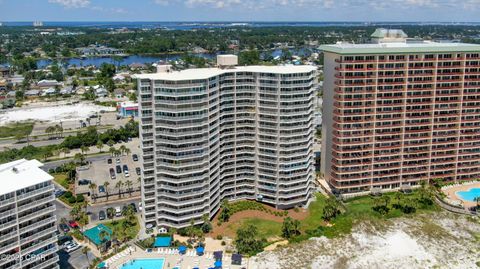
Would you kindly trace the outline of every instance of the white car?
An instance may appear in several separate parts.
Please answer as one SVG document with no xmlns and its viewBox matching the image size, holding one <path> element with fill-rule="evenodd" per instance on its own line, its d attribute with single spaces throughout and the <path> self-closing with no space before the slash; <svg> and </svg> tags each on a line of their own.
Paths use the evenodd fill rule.
<svg viewBox="0 0 480 269">
<path fill-rule="evenodd" d="M 138 206 L 140 213 L 142 210 L 142 202 L 139 202 Z"/>
<path fill-rule="evenodd" d="M 81 246 L 76 243 L 72 243 L 65 246 L 65 251 L 68 253 L 72 252 L 80 248 L 80 247 Z"/>
<path fill-rule="evenodd" d="M 122 211 L 120 207 L 116 207 L 115 210 L 115 216 L 117 217 L 121 217 L 122 215 Z"/>
</svg>

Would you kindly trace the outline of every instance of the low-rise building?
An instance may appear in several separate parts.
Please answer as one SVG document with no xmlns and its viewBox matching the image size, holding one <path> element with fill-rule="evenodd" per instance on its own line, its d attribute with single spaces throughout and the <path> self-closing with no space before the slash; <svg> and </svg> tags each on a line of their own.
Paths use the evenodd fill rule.
<svg viewBox="0 0 480 269">
<path fill-rule="evenodd" d="M 138 103 L 130 102 L 131 101 L 126 101 L 124 102 L 118 103 L 118 105 L 117 107 L 119 116 L 124 117 L 132 117 L 130 116 L 137 117 L 138 115 Z"/>
<path fill-rule="evenodd" d="M 59 268 L 57 263 L 59 259 L 57 254 L 58 248 L 57 244 L 55 206 L 54 186 L 52 182 L 53 177 L 39 168 L 44 165 L 36 160 L 28 160 L 22 159 L 0 165 L 0 254 L 2 258 L 0 262 L 0 268 L 31 268 L 54 269 Z"/>
</svg>

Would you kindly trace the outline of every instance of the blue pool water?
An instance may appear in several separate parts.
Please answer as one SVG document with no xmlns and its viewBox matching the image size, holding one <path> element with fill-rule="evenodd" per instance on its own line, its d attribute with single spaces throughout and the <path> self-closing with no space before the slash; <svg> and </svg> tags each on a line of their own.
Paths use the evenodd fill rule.
<svg viewBox="0 0 480 269">
<path fill-rule="evenodd" d="M 129 261 L 124 264 L 121 268 L 122 269 L 161 269 L 164 267 L 164 263 L 165 259 L 161 258 L 162 259 L 138 259 Z"/>
<path fill-rule="evenodd" d="M 461 191 L 457 192 L 457 195 L 460 196 L 461 199 L 468 201 L 475 201 L 473 200 L 477 197 L 480 197 L 480 188 L 473 188 L 467 191 Z"/>
</svg>

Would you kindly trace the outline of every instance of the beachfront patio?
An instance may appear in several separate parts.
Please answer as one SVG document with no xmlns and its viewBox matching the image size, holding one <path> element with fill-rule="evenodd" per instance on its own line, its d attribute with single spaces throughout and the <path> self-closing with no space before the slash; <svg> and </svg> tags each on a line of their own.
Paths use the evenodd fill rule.
<svg viewBox="0 0 480 269">
<path fill-rule="evenodd" d="M 106 260 L 105 263 L 106 268 L 111 269 L 122 269 L 122 266 L 135 259 L 154 259 L 164 258 L 165 260 L 164 265 L 162 269 L 172 269 L 176 268 L 181 269 L 191 269 L 196 268 L 203 269 L 214 268 L 215 260 L 213 252 L 205 252 L 203 256 L 198 256 L 195 250 L 188 249 L 184 255 L 180 254 L 178 249 L 174 248 L 166 248 L 150 249 L 145 251 L 135 246 L 128 248 L 122 252 Z M 224 252 L 222 260 L 222 269 L 236 269 L 247 268 L 248 261 L 247 258 L 242 258 L 242 265 L 232 265 L 232 254 L 225 254 Z"/>
</svg>

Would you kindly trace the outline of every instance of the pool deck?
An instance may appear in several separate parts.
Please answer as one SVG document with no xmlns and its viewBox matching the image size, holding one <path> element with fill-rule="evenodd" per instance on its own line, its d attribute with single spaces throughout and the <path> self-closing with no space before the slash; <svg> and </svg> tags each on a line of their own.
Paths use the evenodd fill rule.
<svg viewBox="0 0 480 269">
<path fill-rule="evenodd" d="M 162 269 L 172 269 L 176 267 L 183 269 L 191 269 L 195 267 L 198 267 L 202 269 L 213 267 L 214 261 L 212 252 L 206 252 L 205 255 L 201 256 L 194 255 L 194 256 L 176 254 L 159 254 L 156 249 L 152 252 L 147 252 L 143 250 L 138 247 L 133 247 L 134 251 L 126 251 L 127 255 L 117 260 L 109 265 L 108 269 L 121 269 L 122 265 L 134 259 L 154 258 L 158 259 L 161 258 L 165 259 L 164 265 Z M 231 254 L 224 253 L 223 260 L 223 269 L 240 269 L 244 267 L 248 269 L 248 262 L 247 258 L 243 258 L 242 265 L 231 265 Z M 186 253 L 192 253 L 194 250 L 189 249 Z"/>
<path fill-rule="evenodd" d="M 449 186 L 442 188 L 442 190 L 447 196 L 450 200 L 455 201 L 461 201 L 462 205 L 466 208 L 470 208 L 471 207 L 476 206 L 476 202 L 464 200 L 460 198 L 457 194 L 457 192 L 462 191 L 467 191 L 473 188 L 480 188 L 480 182 L 470 182 L 472 183 L 458 184 L 460 185 Z"/>
</svg>

